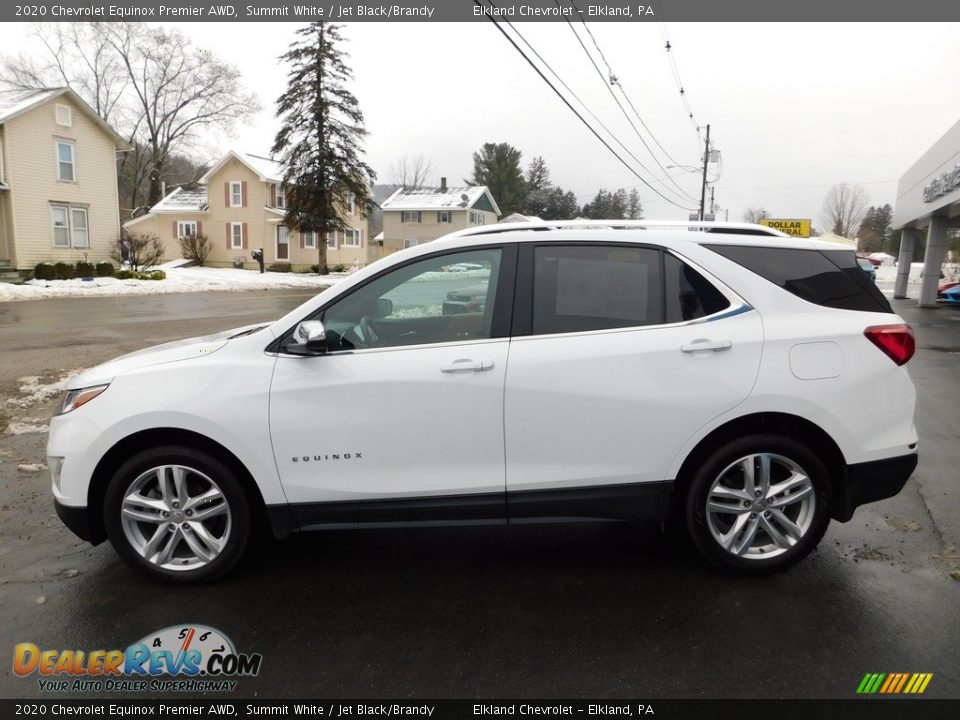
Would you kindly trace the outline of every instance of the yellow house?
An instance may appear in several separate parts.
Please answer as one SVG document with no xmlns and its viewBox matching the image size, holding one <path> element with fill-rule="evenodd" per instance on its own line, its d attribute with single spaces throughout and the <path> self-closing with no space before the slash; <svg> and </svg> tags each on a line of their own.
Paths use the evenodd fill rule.
<svg viewBox="0 0 960 720">
<path fill-rule="evenodd" d="M 248 268 L 257 267 L 250 253 L 262 247 L 266 264 L 287 263 L 295 270 L 307 270 L 319 260 L 318 242 L 326 242 L 328 266 L 362 267 L 370 261 L 367 222 L 351 197 L 344 204 L 342 217 L 349 229 L 320 238 L 318 233 L 289 228 L 283 224 L 285 203 L 281 165 L 268 158 L 229 150 L 201 179 L 196 189 L 178 188 L 169 193 L 146 214 L 126 222 L 123 226 L 131 233 L 157 235 L 165 248 L 164 261 L 182 258 L 179 239 L 188 236 L 204 235 L 212 242 L 212 252 L 206 264 L 215 267 L 228 267 L 241 263 Z"/>
<path fill-rule="evenodd" d="M 387 253 L 429 242 L 454 231 L 479 225 L 496 223 L 501 212 L 487 186 L 447 187 L 446 178 L 441 178 L 440 187 L 412 189 L 399 189 L 381 204 L 383 215 L 383 252 Z"/>
<path fill-rule="evenodd" d="M 30 269 L 40 262 L 67 262 L 72 264 L 85 259 L 91 262 L 108 260 L 120 233 L 116 153 L 131 150 L 127 142 L 75 93 L 67 88 L 46 88 L 37 90 L 0 92 L 0 270 Z"/>
</svg>

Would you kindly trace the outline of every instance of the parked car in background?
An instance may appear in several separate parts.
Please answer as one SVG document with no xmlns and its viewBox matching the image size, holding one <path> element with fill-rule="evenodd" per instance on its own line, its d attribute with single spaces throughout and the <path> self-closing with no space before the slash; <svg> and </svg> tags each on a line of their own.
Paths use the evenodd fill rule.
<svg viewBox="0 0 960 720">
<path fill-rule="evenodd" d="M 960 281 L 952 281 L 941 284 L 938 289 L 937 302 L 947 304 L 953 304 L 960 305 Z"/>
<path fill-rule="evenodd" d="M 876 267 L 868 258 L 857 258 L 857 263 L 864 272 L 869 276 L 872 281 L 876 282 Z"/>
</svg>

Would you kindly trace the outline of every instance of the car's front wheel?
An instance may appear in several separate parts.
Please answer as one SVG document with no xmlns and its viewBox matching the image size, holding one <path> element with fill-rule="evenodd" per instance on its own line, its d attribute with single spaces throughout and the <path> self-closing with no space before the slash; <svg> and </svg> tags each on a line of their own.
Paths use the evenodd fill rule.
<svg viewBox="0 0 960 720">
<path fill-rule="evenodd" d="M 790 438 L 776 435 L 753 435 L 736 440 L 716 450 L 693 475 L 687 496 L 685 515 L 687 529 L 695 545 L 704 557 L 724 569 L 750 574 L 770 572 L 790 566 L 809 554 L 823 536 L 830 519 L 830 486 L 828 474 L 822 462 L 804 445 Z"/>
<path fill-rule="evenodd" d="M 108 536 L 120 556 L 132 565 L 166 581 L 183 584 L 208 581 L 230 570 L 241 557 L 250 535 L 250 507 L 244 488 L 229 469 L 215 457 L 189 447 L 168 446 L 142 451 L 133 456 L 116 471 L 108 486 L 104 503 L 104 520 Z"/>
</svg>

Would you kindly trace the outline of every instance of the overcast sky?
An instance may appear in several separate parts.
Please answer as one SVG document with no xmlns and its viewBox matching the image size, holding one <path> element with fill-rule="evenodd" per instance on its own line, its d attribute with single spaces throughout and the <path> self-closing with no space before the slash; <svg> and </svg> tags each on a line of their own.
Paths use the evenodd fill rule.
<svg viewBox="0 0 960 720">
<path fill-rule="evenodd" d="M 960 64 L 960 24 L 815 24 L 675 23 L 666 26 L 690 105 L 699 124 L 712 124 L 712 138 L 723 157 L 723 172 L 716 186 L 716 203 L 738 221 L 747 206 L 764 207 L 774 217 L 811 217 L 818 226 L 823 197 L 830 185 L 844 181 L 865 186 L 872 204 L 895 203 L 896 179 L 960 117 L 960 96 L 953 77 Z M 488 21 L 465 23 L 354 23 L 344 29 L 355 77 L 354 87 L 370 133 L 366 157 L 383 182 L 390 182 L 390 167 L 402 153 L 427 155 L 450 184 L 459 183 L 472 172 L 471 154 L 484 142 L 509 142 L 522 151 L 525 165 L 536 154 L 545 157 L 554 183 L 573 191 L 586 203 L 598 188 L 639 187 L 647 218 L 682 219 L 687 212 L 662 201 L 616 160 L 574 116 Z M 681 102 L 666 54 L 661 23 L 591 23 L 597 42 L 647 126 L 678 164 L 698 165 L 703 148 Z M 232 137 L 210 136 L 210 156 L 229 147 L 265 154 L 277 128 L 272 105 L 285 86 L 286 72 L 277 62 L 298 25 L 275 23 L 183 23 L 177 27 L 240 69 L 265 109 L 249 126 L 239 128 Z M 590 108 L 649 169 L 637 171 L 649 182 L 664 176 L 627 123 L 566 23 L 516 23 L 521 32 Z M 29 49 L 25 25 L 0 25 L 0 49 Z M 680 186 L 699 198 L 699 175 L 673 169 Z M 648 138 L 663 165 L 671 164 Z"/>
</svg>

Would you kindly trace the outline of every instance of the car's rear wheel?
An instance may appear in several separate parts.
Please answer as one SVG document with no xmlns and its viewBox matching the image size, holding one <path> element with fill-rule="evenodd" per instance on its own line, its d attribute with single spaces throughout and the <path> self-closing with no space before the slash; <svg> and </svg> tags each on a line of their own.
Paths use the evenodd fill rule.
<svg viewBox="0 0 960 720">
<path fill-rule="evenodd" d="M 736 440 L 716 450 L 693 475 L 686 500 L 685 515 L 687 529 L 696 547 L 705 558 L 724 569 L 749 574 L 772 572 L 790 566 L 809 554 L 823 536 L 830 519 L 830 484 L 828 474 L 820 459 L 804 445 L 790 438 L 776 435 L 755 435 Z"/>
<path fill-rule="evenodd" d="M 131 565 L 169 582 L 184 584 L 208 581 L 230 570 L 242 556 L 250 534 L 250 507 L 244 489 L 227 467 L 215 457 L 192 448 L 171 446 L 146 450 L 133 456 L 118 469 L 109 484 L 104 501 L 104 520 L 108 536 L 118 553 Z"/>
</svg>

